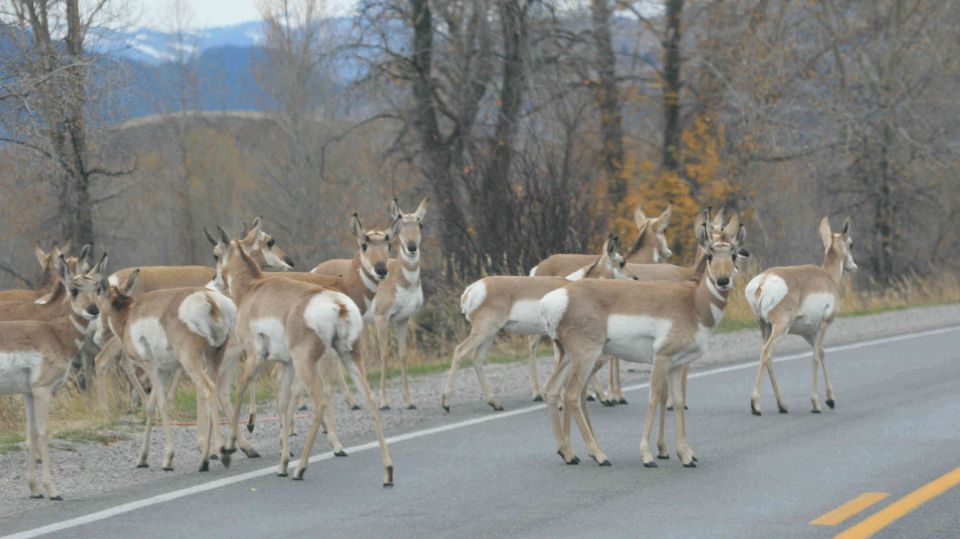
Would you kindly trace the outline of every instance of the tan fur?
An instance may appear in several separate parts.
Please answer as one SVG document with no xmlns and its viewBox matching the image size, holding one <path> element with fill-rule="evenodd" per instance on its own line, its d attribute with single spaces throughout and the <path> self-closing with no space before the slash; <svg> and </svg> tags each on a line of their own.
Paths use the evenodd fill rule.
<svg viewBox="0 0 960 539">
<path fill-rule="evenodd" d="M 50 321 L 14 321 L 0 322 L 0 370 L 4 378 L 0 383 L 5 393 L 23 393 L 27 423 L 27 481 L 31 498 L 42 498 L 36 479 L 36 464 L 38 460 L 42 463 L 43 483 L 48 496 L 52 499 L 62 499 L 52 479 L 50 456 L 48 450 L 48 436 L 47 421 L 53 393 L 65 380 L 72 364 L 89 337 L 88 324 L 99 315 L 96 303 L 97 284 L 106 266 L 106 254 L 90 272 L 73 274 L 61 254 L 58 258 L 59 279 L 69 288 L 77 290 L 77 294 L 69 294 L 70 309 L 61 319 Z"/>
<path fill-rule="evenodd" d="M 702 354 L 726 304 L 736 270 L 735 257 L 748 254 L 738 248 L 744 234 L 740 231 L 736 245 L 712 239 L 704 224 L 697 233 L 700 243 L 713 259 L 703 259 L 703 271 L 698 272 L 699 281 L 676 283 L 641 283 L 606 280 L 582 280 L 545 296 L 540 305 L 541 315 L 560 353 L 558 364 L 547 386 L 548 409 L 560 455 L 567 463 L 577 460 L 570 444 L 570 415 L 574 415 L 591 456 L 604 466 L 609 463 L 594 436 L 585 404 L 587 383 L 602 363 L 603 354 L 613 353 L 628 361 L 653 361 L 646 425 L 641 443 L 641 454 L 646 465 L 653 465 L 653 457 L 649 450 L 649 438 L 656 409 L 665 405 L 667 395 L 663 392 L 669 373 L 670 391 L 676 402 L 677 436 L 677 452 L 684 466 L 692 466 L 694 455 L 686 441 L 682 394 L 680 388 L 682 367 Z M 558 405 L 561 388 L 564 393 L 564 419 L 561 424 Z M 662 457 L 666 451 L 661 427 L 658 448 Z M 648 341 L 650 358 L 641 346 Z"/>
<path fill-rule="evenodd" d="M 32 302 L 41 297 L 49 295 L 55 291 L 60 285 L 60 281 L 57 275 L 57 262 L 61 254 L 69 261 L 73 257 L 67 257 L 70 245 L 69 241 L 61 247 L 53 246 L 49 252 L 44 252 L 39 246 L 35 246 L 35 255 L 42 271 L 34 289 L 20 289 L 0 290 L 0 303 L 11 301 L 17 301 Z"/>
<path fill-rule="evenodd" d="M 801 335 L 813 348 L 813 373 L 810 399 L 813 413 L 821 413 L 817 388 L 819 371 L 822 367 L 826 392 L 826 403 L 832 410 L 835 406 L 834 390 L 829 378 L 823 346 L 826 331 L 834 319 L 839 309 L 841 280 L 844 272 L 857 269 L 851 252 L 852 241 L 849 234 L 849 217 L 844 223 L 842 233 L 832 233 L 827 216 L 822 218 L 819 229 L 825 252 L 822 264 L 818 266 L 813 265 L 774 267 L 763 272 L 749 283 L 745 292 L 761 330 L 764 343 L 761 349 L 760 362 L 751 401 L 751 410 L 754 415 L 761 415 L 759 404 L 761 380 L 764 370 L 768 372 L 780 413 L 788 413 L 776 380 L 772 356 L 776 343 L 786 333 Z M 775 306 L 764 308 L 764 300 L 768 301 L 774 290 L 764 290 L 765 286 L 784 294 Z M 829 313 L 812 313 L 814 319 L 807 319 L 815 305 L 833 305 Z"/>
<path fill-rule="evenodd" d="M 503 410 L 502 406 L 492 393 L 483 371 L 487 352 L 500 330 L 505 329 L 513 333 L 540 336 L 540 328 L 526 327 L 508 327 L 511 322 L 511 312 L 521 302 L 529 302 L 534 309 L 539 300 L 549 292 L 569 285 L 572 281 L 558 277 L 491 276 L 482 279 L 470 285 L 465 291 L 461 299 L 461 308 L 471 325 L 471 332 L 455 349 L 442 399 L 442 407 L 448 411 L 461 361 L 466 357 L 473 357 L 473 364 L 484 398 L 495 411 Z M 583 271 L 583 279 L 602 279 L 627 278 L 621 273 L 622 256 L 619 252 L 619 240 L 614 236 L 609 236 L 602 251 Z M 535 400 L 542 400 L 537 378 L 536 353 L 530 353 L 531 384 Z M 476 305 L 470 305 L 471 295 L 483 293 L 483 301 Z"/>
</svg>

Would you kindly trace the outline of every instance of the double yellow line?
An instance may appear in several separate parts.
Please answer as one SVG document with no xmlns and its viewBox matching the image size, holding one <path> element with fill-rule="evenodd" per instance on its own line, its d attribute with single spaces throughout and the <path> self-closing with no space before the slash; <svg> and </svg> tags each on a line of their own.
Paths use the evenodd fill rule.
<svg viewBox="0 0 960 539">
<path fill-rule="evenodd" d="M 950 472 L 924 485 L 842 532 L 836 535 L 834 539 L 858 539 L 870 537 L 887 526 L 906 515 L 921 505 L 960 484 L 960 467 Z M 888 497 L 889 493 L 869 492 L 861 495 L 810 522 L 814 525 L 837 525 Z"/>
</svg>

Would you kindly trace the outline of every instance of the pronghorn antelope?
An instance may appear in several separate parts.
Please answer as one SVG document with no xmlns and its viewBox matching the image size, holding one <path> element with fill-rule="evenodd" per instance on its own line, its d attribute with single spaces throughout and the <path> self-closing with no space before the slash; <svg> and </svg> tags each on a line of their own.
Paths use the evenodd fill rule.
<svg viewBox="0 0 960 539">
<path fill-rule="evenodd" d="M 364 366 L 352 357 L 351 350 L 357 345 L 363 326 L 362 316 L 358 307 L 346 294 L 323 287 L 290 279 L 265 277 L 256 263 L 243 250 L 237 241 L 231 241 L 221 232 L 221 254 L 217 266 L 216 287 L 229 292 L 238 306 L 237 334 L 246 354 L 245 367 L 240 377 L 238 393 L 242 393 L 265 361 L 276 361 L 284 365 L 278 413 L 281 419 L 279 476 L 286 476 L 290 457 L 289 444 L 292 411 L 291 388 L 294 372 L 309 390 L 315 406 L 314 417 L 293 479 L 302 479 L 307 467 L 310 452 L 324 414 L 325 400 L 316 367 L 322 355 L 329 349 L 335 350 L 355 381 L 362 389 L 376 428 L 384 470 L 384 486 L 393 485 L 393 464 L 386 445 L 379 414 L 373 403 L 373 396 L 366 379 Z M 234 405 L 226 451 L 231 451 L 238 437 L 239 398 Z"/>
<path fill-rule="evenodd" d="M 663 213 L 654 218 L 647 218 L 639 205 L 634 212 L 634 221 L 638 229 L 638 235 L 630 252 L 623 258 L 631 266 L 642 265 L 647 266 L 659 263 L 671 257 L 673 253 L 669 248 L 665 232 L 672 216 L 672 205 L 668 204 Z M 569 275 L 590 262 L 591 255 L 569 254 L 555 254 L 542 261 L 530 271 L 530 276 L 544 276 L 563 277 Z M 611 358 L 610 363 L 610 378 L 609 395 L 605 396 L 597 383 L 595 389 L 598 398 L 606 405 L 627 404 L 622 392 L 620 381 L 620 366 L 617 358 Z M 536 353 L 542 335 L 530 336 L 528 343 L 529 352 L 533 357 Z M 540 397 L 538 391 L 534 398 Z"/>
<path fill-rule="evenodd" d="M 812 413 L 821 413 L 817 389 L 819 368 L 822 367 L 826 393 L 826 404 L 831 409 L 835 408 L 834 392 L 828 375 L 823 346 L 825 333 L 837 314 L 842 276 L 845 271 L 853 271 L 858 269 L 853 257 L 850 230 L 851 221 L 848 216 L 844 221 L 840 233 L 832 232 L 828 217 L 824 215 L 818 227 L 825 252 L 821 266 L 811 265 L 768 268 L 749 282 L 745 290 L 746 298 L 759 324 L 764 342 L 761 349 L 760 362 L 751 401 L 751 410 L 754 415 L 760 415 L 760 386 L 764 368 L 768 372 L 780 413 L 787 413 L 775 375 L 771 358 L 777 341 L 786 333 L 802 336 L 813 347 L 813 376 L 811 393 Z"/>
<path fill-rule="evenodd" d="M 122 343 L 124 353 L 148 372 L 153 389 L 146 405 L 146 425 L 137 468 L 148 468 L 147 459 L 155 408 L 159 407 L 165 437 L 163 470 L 173 470 L 174 449 L 165 389 L 169 386 L 176 371 L 183 369 L 196 386 L 198 408 L 207 411 L 198 417 L 197 432 L 201 450 L 200 472 L 209 471 L 211 432 L 224 467 L 230 465 L 230 455 L 224 451 L 219 423 L 219 411 L 223 406 L 215 383 L 228 338 L 236 322 L 237 310 L 233 302 L 221 293 L 205 288 L 178 288 L 157 290 L 133 297 L 139 271 L 133 270 L 123 285 L 115 286 L 104 280 L 99 286 L 98 297 L 101 319 L 94 339 L 101 344 L 109 335 L 115 335 Z"/>
<path fill-rule="evenodd" d="M 34 320 L 39 321 L 51 321 L 62 320 L 71 310 L 68 292 L 57 276 L 56 285 L 47 293 L 37 298 L 27 299 L 0 300 L 0 321 Z M 79 257 L 63 257 L 71 274 L 85 273 L 89 268 L 88 257 L 92 246 L 88 244 L 82 248 Z M 55 264 L 59 265 L 59 258 L 64 255 L 58 254 Z"/>
<path fill-rule="evenodd" d="M 39 245 L 35 246 L 34 252 L 41 269 L 41 273 L 35 289 L 13 289 L 0 291 L 0 302 L 15 301 L 33 301 L 52 294 L 61 286 L 58 274 L 57 264 L 61 253 L 66 259 L 72 242 L 68 241 L 61 247 L 53 246 L 49 252 L 44 252 Z"/>
<path fill-rule="evenodd" d="M 391 263 L 389 255 L 390 244 L 403 226 L 402 214 L 394 212 L 392 224 L 388 230 L 364 230 L 357 214 L 353 214 L 351 224 L 353 233 L 359 248 L 352 259 L 334 259 L 322 262 L 310 271 L 317 274 L 337 276 L 344 280 L 344 286 L 339 289 L 352 298 L 363 297 L 363 303 L 356 303 L 363 313 L 366 323 L 375 322 L 375 306 L 379 285 L 389 276 Z M 341 370 L 336 368 L 337 378 L 345 393 L 349 396 L 349 389 L 344 380 Z M 382 400 L 376 404 L 382 408 L 387 404 Z M 424 213 L 427 206 L 422 202 Z"/>
<path fill-rule="evenodd" d="M 545 333 L 538 311 L 538 303 L 547 293 L 563 287 L 580 278 L 629 278 L 621 271 L 625 261 L 619 251 L 619 239 L 612 234 L 605 242 L 602 253 L 589 265 L 567 278 L 551 277 L 492 276 L 475 281 L 465 289 L 460 300 L 461 310 L 471 325 L 471 332 L 455 349 L 442 399 L 442 407 L 448 411 L 460 362 L 466 357 L 472 356 L 474 368 L 485 400 L 496 412 L 504 409 L 492 393 L 483 371 L 486 355 L 498 332 L 503 329 L 512 333 L 538 336 Z M 539 396 L 540 390 L 537 379 L 536 356 L 531 354 L 531 383 L 534 394 Z"/>
<path fill-rule="evenodd" d="M 23 394 L 27 429 L 27 482 L 31 498 L 42 498 L 36 479 L 36 464 L 38 459 L 42 465 L 43 483 L 48 497 L 52 500 L 62 499 L 52 479 L 48 440 L 47 422 L 53 394 L 65 380 L 82 347 L 91 339 L 93 329 L 90 325 L 99 315 L 96 299 L 97 285 L 106 267 L 107 257 L 105 253 L 99 263 L 88 272 L 74 274 L 61 254 L 58 258 L 57 269 L 60 280 L 68 291 L 69 312 L 56 321 L 14 321 L 0 322 L 0 394 Z"/>
<path fill-rule="evenodd" d="M 653 363 L 646 422 L 640 448 L 644 466 L 657 466 L 649 449 L 649 439 L 657 407 L 665 406 L 667 380 L 676 403 L 677 453 L 684 466 L 693 468 L 695 457 L 686 440 L 682 394 L 680 390 L 682 367 L 702 355 L 716 326 L 722 317 L 737 270 L 736 258 L 750 256 L 741 246 L 746 231 L 741 225 L 733 242 L 711 237 L 704 222 L 696 234 L 705 254 L 696 282 L 674 283 L 666 282 L 644 283 L 590 280 L 581 280 L 547 294 L 539 304 L 541 318 L 559 353 L 558 364 L 547 386 L 548 409 L 560 456 L 568 464 L 579 463 L 570 443 L 570 414 L 574 414 L 591 456 L 601 465 L 609 465 L 609 461 L 595 440 L 585 402 L 588 381 L 602 364 L 602 355 L 616 356 L 626 361 Z M 665 413 L 661 410 L 658 458 L 668 458 L 663 431 Z M 561 388 L 564 392 L 564 420 L 561 426 L 558 398 Z"/>
</svg>

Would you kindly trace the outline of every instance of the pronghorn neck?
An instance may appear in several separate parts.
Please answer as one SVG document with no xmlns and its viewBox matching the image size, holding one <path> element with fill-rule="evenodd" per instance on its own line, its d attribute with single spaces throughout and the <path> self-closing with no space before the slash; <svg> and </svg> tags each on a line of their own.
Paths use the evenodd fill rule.
<svg viewBox="0 0 960 539">
<path fill-rule="evenodd" d="M 90 321 L 78 315 L 72 309 L 59 326 L 60 337 L 63 342 L 75 347 L 78 352 L 89 336 L 89 329 Z"/>
<path fill-rule="evenodd" d="M 656 244 L 656 234 L 651 234 L 648 226 L 641 233 L 628 254 L 623 258 L 629 263 L 636 263 L 641 264 L 658 262 L 656 254 L 657 245 Z M 647 241 L 648 234 L 654 237 L 654 241 Z"/>
<path fill-rule="evenodd" d="M 420 252 L 419 248 L 414 254 L 408 254 L 405 248 L 401 247 L 399 259 L 401 263 L 402 275 L 403 279 L 407 282 L 408 287 L 417 285 L 420 281 Z"/>
<path fill-rule="evenodd" d="M 729 299 L 730 290 L 722 290 L 718 289 L 710 275 L 710 269 L 709 264 L 705 264 L 695 292 L 695 302 L 698 319 L 700 325 L 711 329 L 716 327 L 720 322 Z"/>
<path fill-rule="evenodd" d="M 228 291 L 237 305 L 242 303 L 249 290 L 255 282 L 264 278 L 262 273 L 255 273 L 252 268 L 246 267 L 245 262 L 241 260 L 236 263 L 231 265 L 225 273 L 224 278 L 228 281 L 225 283 Z"/>
<path fill-rule="evenodd" d="M 111 334 L 114 334 L 117 338 L 122 340 L 128 323 L 132 306 L 134 301 L 132 298 L 127 297 L 116 300 L 121 303 L 114 303 L 111 308 L 111 312 L 109 316 L 104 316 L 101 314 L 100 324 L 107 324 Z"/>
<path fill-rule="evenodd" d="M 835 285 L 839 286 L 843 275 L 844 262 L 843 257 L 839 256 L 833 249 L 828 249 L 825 254 L 823 263 L 821 267 L 825 270 Z"/>
<path fill-rule="evenodd" d="M 351 266 L 353 270 L 353 274 L 357 275 L 363 287 L 365 296 L 371 301 L 377 292 L 379 282 L 375 276 L 367 269 L 363 263 L 361 253 L 358 252 L 352 261 Z"/>
</svg>

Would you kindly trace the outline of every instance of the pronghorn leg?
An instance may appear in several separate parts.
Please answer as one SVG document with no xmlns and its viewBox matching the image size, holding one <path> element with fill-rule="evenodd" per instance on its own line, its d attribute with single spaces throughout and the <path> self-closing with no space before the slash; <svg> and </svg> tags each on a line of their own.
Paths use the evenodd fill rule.
<svg viewBox="0 0 960 539">
<path fill-rule="evenodd" d="M 243 351 L 235 351 L 229 344 L 223 356 L 222 365 L 218 372 L 216 383 L 222 409 L 225 416 L 230 421 L 234 407 L 232 389 L 238 377 L 238 370 L 242 368 L 240 360 Z M 238 431 L 237 447 L 249 458 L 259 458 L 259 454 L 246 437 L 242 429 Z M 238 393 L 236 398 L 242 402 L 243 393 Z M 218 455 L 212 454 L 211 459 L 215 459 Z M 255 390 L 251 384 L 251 389 Z"/>
<path fill-rule="evenodd" d="M 36 465 L 39 454 L 38 446 L 39 444 L 35 405 L 34 397 L 32 393 L 25 393 L 23 396 L 26 421 L 26 436 L 25 436 L 27 447 L 27 480 L 30 498 L 42 498 L 43 496 L 39 489 L 36 474 Z"/>
<path fill-rule="evenodd" d="M 280 419 L 280 431 L 279 435 L 280 447 L 280 460 L 277 475 L 281 477 L 287 477 L 290 457 L 289 438 L 292 420 L 292 413 L 288 409 L 290 404 L 294 373 L 294 369 L 291 363 L 284 362 L 280 364 L 283 366 L 278 394 L 278 399 L 277 412 Z"/>
<path fill-rule="evenodd" d="M 239 435 L 239 416 L 244 394 L 248 387 L 252 387 L 251 383 L 257 376 L 261 368 L 263 363 L 257 359 L 251 351 L 245 351 L 246 361 L 243 362 L 243 368 L 240 373 L 237 383 L 237 398 L 234 402 L 232 412 L 228 417 L 229 421 L 230 435 L 227 439 L 225 445 L 225 451 L 229 452 L 234 451 L 236 446 Z M 248 423 L 248 430 L 252 431 L 252 426 Z M 255 398 L 251 397 L 251 401 L 255 402 Z"/>
<path fill-rule="evenodd" d="M 117 357 L 117 361 L 127 380 L 131 387 L 130 393 L 131 393 L 130 399 L 131 407 L 136 407 L 138 403 L 147 403 L 148 396 L 143 386 L 137 373 L 137 367 L 129 357 L 121 351 Z"/>
<path fill-rule="evenodd" d="M 361 408 L 346 380 L 344 370 L 341 364 L 335 358 L 331 358 L 331 362 L 336 368 L 335 373 L 337 377 L 337 381 L 343 393 L 347 405 L 353 410 L 358 410 Z M 334 402 L 331 398 L 327 399 L 327 405 L 332 408 L 334 406 Z M 331 354 L 327 351 L 327 355 Z M 331 388 L 331 396 L 332 394 L 332 386 Z"/>
<path fill-rule="evenodd" d="M 668 376 L 670 388 L 670 392 L 678 397 L 675 401 L 676 433 L 676 443 L 677 455 L 684 467 L 696 467 L 694 453 L 688 444 L 685 433 L 685 418 L 684 397 L 681 391 L 682 379 L 682 367 L 677 366 L 669 369 Z"/>
<path fill-rule="evenodd" d="M 600 402 L 605 406 L 613 406 L 616 404 L 603 388 L 597 377 L 593 377 L 590 381 L 596 400 Z"/>
<path fill-rule="evenodd" d="M 412 410 L 417 408 L 413 401 L 411 395 L 408 379 L 408 366 L 407 361 L 409 329 L 409 318 L 402 320 L 398 320 L 395 328 L 396 336 L 396 346 L 398 358 L 401 366 L 401 373 L 404 404 L 407 409 Z"/>
<path fill-rule="evenodd" d="M 649 389 L 648 405 L 644 429 L 641 439 L 640 445 L 640 449 L 643 465 L 646 467 L 658 467 L 649 448 L 649 441 L 657 408 L 662 399 L 662 393 L 666 387 L 666 378 L 670 360 L 668 357 L 657 355 L 654 360 Z"/>
<path fill-rule="evenodd" d="M 388 372 L 388 367 L 390 351 L 389 328 L 389 316 L 378 314 L 375 319 L 377 348 L 380 360 L 380 371 L 379 388 L 378 405 L 381 410 L 389 410 L 390 408 L 386 393 L 386 384 Z"/>
<path fill-rule="evenodd" d="M 456 346 L 442 397 L 442 407 L 449 413 L 449 407 L 461 361 L 468 356 L 476 356 L 478 348 L 487 340 L 493 340 L 499 328 L 495 323 L 491 323 L 488 319 L 480 319 L 474 318 L 471 333 Z"/>
<path fill-rule="evenodd" d="M 621 361 L 617 358 L 611 359 L 611 391 L 612 393 L 611 398 L 615 399 L 617 404 L 628 404 L 628 403 L 623 394 L 621 375 Z"/>
<path fill-rule="evenodd" d="M 257 412 L 256 378 L 250 381 L 248 388 L 248 419 L 246 427 L 247 431 L 251 433 L 254 431 Z M 238 401 L 242 401 L 243 397 L 243 393 L 239 390 L 237 396 Z"/>
<path fill-rule="evenodd" d="M 528 337 L 528 349 L 530 361 L 530 368 L 531 386 L 533 397 L 533 401 L 540 402 L 544 400 L 542 392 L 539 383 L 538 376 L 537 353 L 538 346 L 542 335 L 532 335 Z"/>
<path fill-rule="evenodd" d="M 379 412 L 374 404 L 373 395 L 366 378 L 362 360 L 358 361 L 354 359 L 348 351 L 340 351 L 340 358 L 349 370 L 351 376 L 356 382 L 360 384 L 362 391 L 374 422 L 378 438 L 384 470 L 383 486 L 393 486 L 394 478 L 394 466 L 386 444 Z"/>
<path fill-rule="evenodd" d="M 164 450 L 163 471 L 173 471 L 173 460 L 175 453 L 171 421 L 168 411 L 167 388 L 168 384 L 172 386 L 170 382 L 170 374 L 159 370 L 156 377 L 156 382 L 151 393 L 157 395 L 157 406 L 159 410 L 164 434 Z M 176 379 L 176 372 L 173 372 L 173 378 Z"/>
<path fill-rule="evenodd" d="M 323 401 L 325 405 L 323 412 L 317 407 L 317 399 L 311 393 L 315 406 L 315 418 L 318 414 L 322 417 L 328 441 L 336 456 L 347 456 L 342 444 L 337 436 L 333 400 L 334 377 L 339 374 L 339 361 L 333 354 L 331 350 L 326 350 L 319 359 L 320 377 L 323 383 L 321 388 L 324 393 Z M 308 381 L 302 381 L 309 391 L 314 390 Z"/>
<path fill-rule="evenodd" d="M 557 452 L 566 464 L 578 464 L 579 460 L 570 446 L 569 440 L 564 437 L 565 430 L 561 422 L 559 404 L 560 393 L 570 370 L 570 360 L 562 346 L 555 342 L 554 346 L 557 359 L 554 370 L 547 383 L 546 394 L 547 407 L 557 446 Z"/>
<path fill-rule="evenodd" d="M 182 369 L 177 369 L 174 374 L 172 379 L 166 387 L 166 402 L 174 402 L 176 394 L 177 389 L 182 381 L 183 373 Z M 195 388 L 195 389 L 199 396 L 199 388 Z"/>
<path fill-rule="evenodd" d="M 196 387 L 198 398 L 198 406 L 201 400 L 206 411 L 206 419 L 203 424 L 198 419 L 197 430 L 202 433 L 201 462 L 200 471 L 208 471 L 211 449 L 211 433 L 213 438 L 212 444 L 220 454 L 220 459 L 224 467 L 229 467 L 231 456 L 224 449 L 221 430 L 219 424 L 219 411 L 223 404 L 220 400 L 220 395 L 216 384 L 213 380 L 219 378 L 219 367 L 222 360 L 223 349 L 211 352 L 207 358 L 202 350 L 183 350 L 180 355 L 182 363 L 187 375 Z M 205 362 L 209 367 L 209 373 L 204 367 Z"/>
<path fill-rule="evenodd" d="M 586 394 L 588 390 L 589 381 L 604 363 L 595 359 L 591 361 L 584 361 L 579 363 L 567 390 L 572 393 L 574 413 L 582 436 L 587 447 L 589 455 L 601 466 L 610 466 L 609 460 L 598 444 L 593 431 L 586 408 Z M 592 354 L 588 353 L 581 357 L 588 358 L 595 358 L 599 356 L 599 351 Z M 573 378 L 577 379 L 576 384 L 572 383 Z"/>
<path fill-rule="evenodd" d="M 310 454 L 318 431 L 326 412 L 324 398 L 319 376 L 317 376 L 317 362 L 323 352 L 319 350 L 313 350 L 314 346 L 309 346 L 302 350 L 293 350 L 292 354 L 294 366 L 301 382 L 307 388 L 314 403 L 314 415 L 298 463 L 293 475 L 292 480 L 302 480 L 308 466 Z M 332 432 L 336 437 L 332 420 L 328 428 L 328 437 Z"/>
<path fill-rule="evenodd" d="M 145 410 L 146 418 L 143 441 L 141 447 L 140 454 L 138 459 L 137 468 L 148 468 L 148 461 L 149 441 L 152 430 L 156 411 L 157 393 L 152 391 L 146 401 Z"/>
<path fill-rule="evenodd" d="M 686 390 L 689 367 L 689 363 L 683 365 L 683 374 L 681 390 L 684 398 L 684 402 L 686 403 Z M 668 394 L 667 397 L 666 410 L 673 411 L 674 407 L 672 397 L 668 392 L 664 392 Z M 684 409 L 689 409 L 688 405 L 684 404 L 687 408 Z"/>
<path fill-rule="evenodd" d="M 41 462 L 44 487 L 50 500 L 62 500 L 52 478 L 51 465 L 48 446 L 48 434 L 47 423 L 52 395 L 52 391 L 48 388 L 38 388 L 33 390 L 33 402 L 34 428 L 37 446 Z"/>
<path fill-rule="evenodd" d="M 823 345 L 828 323 L 821 323 L 816 338 L 815 354 L 819 355 L 820 364 L 823 370 L 824 382 L 826 390 L 826 404 L 831 409 L 835 408 L 834 390 L 829 378 L 828 372 L 825 360 L 825 355 Z"/>
<path fill-rule="evenodd" d="M 665 423 L 667 411 L 667 402 L 669 399 L 669 384 L 665 384 L 661 391 L 659 404 L 660 408 L 659 421 L 659 428 L 657 444 L 658 451 L 657 458 L 665 460 L 669 458 L 669 454 L 665 439 Z"/>
<path fill-rule="evenodd" d="M 493 343 L 493 338 L 488 338 L 479 345 L 475 352 L 473 364 L 483 396 L 487 403 L 492 407 L 494 411 L 503 411 L 502 405 L 495 397 L 485 376 L 484 369 L 486 357 L 490 348 Z"/>
<path fill-rule="evenodd" d="M 761 349 L 760 362 L 755 382 L 755 386 L 751 401 L 751 410 L 754 415 L 761 415 L 759 403 L 760 397 L 760 385 L 764 369 L 768 372 L 777 401 L 780 413 L 787 413 L 787 408 L 783 402 L 779 387 L 776 381 L 772 359 L 772 355 L 776 344 L 780 337 L 785 334 L 789 325 L 784 323 L 769 323 L 769 328 L 764 331 L 766 335 L 765 341 Z"/>
</svg>

